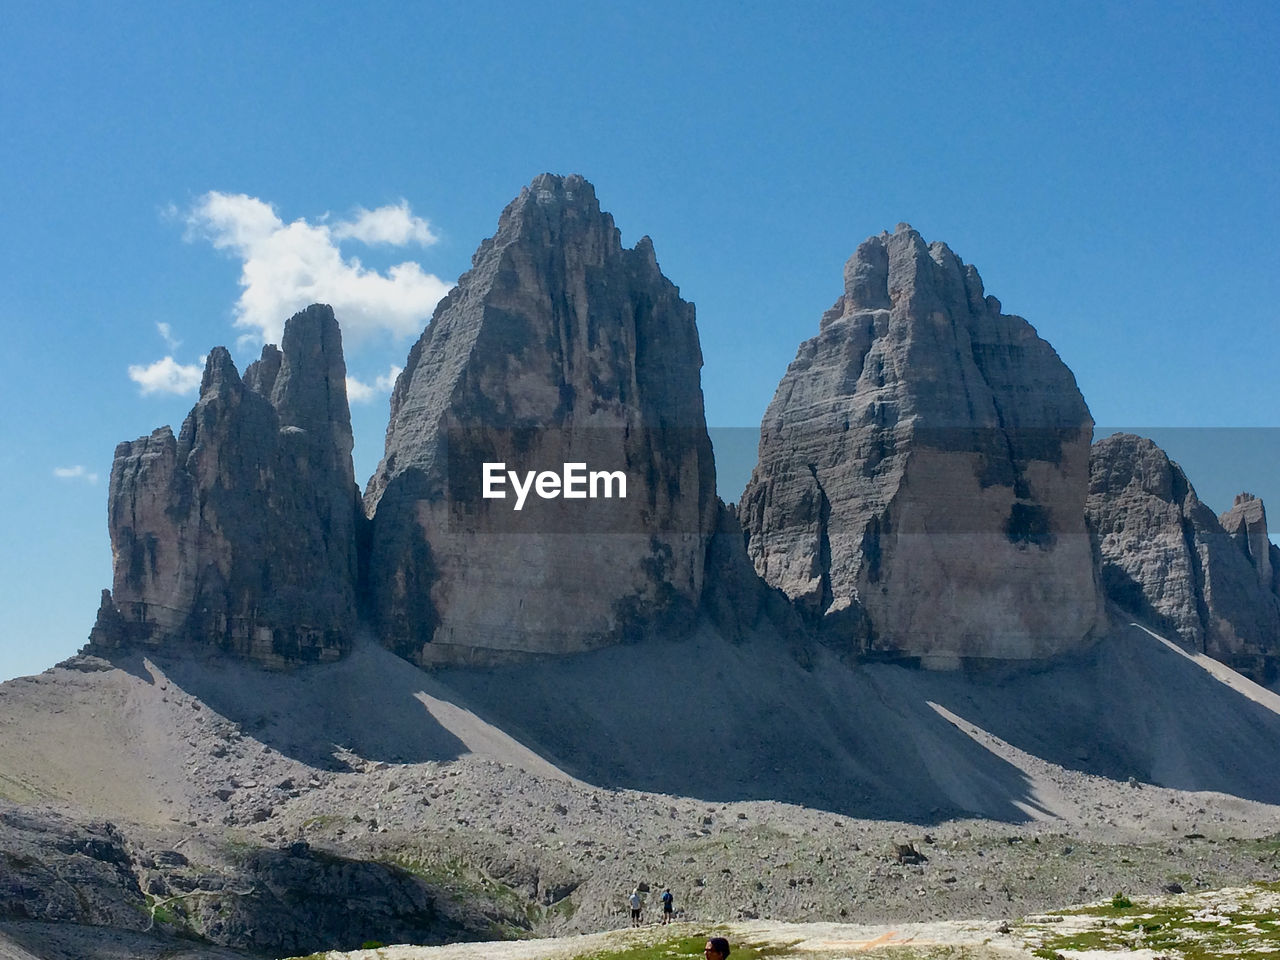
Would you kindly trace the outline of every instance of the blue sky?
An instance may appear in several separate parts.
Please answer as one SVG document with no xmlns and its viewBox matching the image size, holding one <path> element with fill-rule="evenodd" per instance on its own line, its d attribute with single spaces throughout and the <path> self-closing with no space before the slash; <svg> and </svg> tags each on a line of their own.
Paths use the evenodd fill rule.
<svg viewBox="0 0 1280 960">
<path fill-rule="evenodd" d="M 457 277 L 505 204 L 539 171 L 585 174 L 630 243 L 649 233 L 664 271 L 698 307 L 708 418 L 713 426 L 755 426 L 796 349 L 841 290 L 841 265 L 862 239 L 905 220 L 974 264 L 1007 311 L 1026 316 L 1072 368 L 1099 424 L 1145 427 L 1277 427 L 1280 278 L 1275 251 L 1280 212 L 1280 12 L 1266 3 L 986 4 L 645 4 L 66 4 L 15 0 L 0 32 L 0 361 L 2 373 L 0 679 L 45 668 L 82 644 L 110 572 L 105 499 L 114 444 L 183 419 L 194 397 L 168 392 L 213 344 L 230 345 L 241 367 L 257 354 L 271 312 L 314 289 L 341 300 L 350 371 L 370 392 L 353 410 L 360 479 L 377 464 L 386 417 L 386 380 L 426 321 L 426 304 Z M 1213 508 L 1225 509 L 1234 488 L 1280 498 L 1280 463 L 1257 432 L 1234 432 L 1235 446 L 1183 444 L 1195 431 L 1166 431 L 1165 441 Z"/>
</svg>

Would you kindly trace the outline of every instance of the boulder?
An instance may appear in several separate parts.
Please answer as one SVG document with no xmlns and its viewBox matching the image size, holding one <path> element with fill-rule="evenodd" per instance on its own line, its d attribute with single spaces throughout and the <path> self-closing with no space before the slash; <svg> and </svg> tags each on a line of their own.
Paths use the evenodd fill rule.
<svg viewBox="0 0 1280 960">
<path fill-rule="evenodd" d="M 471 268 L 442 302 L 410 355 L 393 391 L 384 457 L 365 492 L 366 511 L 373 519 L 368 589 L 374 626 L 388 647 L 418 663 L 487 663 L 534 654 L 574 652 L 643 635 L 686 620 L 701 599 L 707 544 L 717 525 L 714 469 L 700 386 L 701 352 L 692 307 L 661 272 L 648 237 L 625 250 L 611 216 L 601 211 L 593 187 L 581 177 L 539 176 L 503 211 L 495 235 L 479 245 Z M 504 463 L 504 470 L 562 472 L 565 463 L 625 476 L 626 498 L 549 499 L 531 494 L 518 511 L 511 483 L 503 481 L 504 499 L 484 497 L 485 463 Z"/>
<path fill-rule="evenodd" d="M 864 242 L 845 266 L 843 294 L 821 320 L 818 336 L 802 344 L 765 415 L 756 467 L 737 510 L 757 573 L 787 594 L 827 640 L 866 655 L 915 658 L 939 667 L 983 659 L 1031 660 L 1081 648 L 1091 643 L 1103 613 L 1084 516 L 1092 419 L 1070 371 L 1026 320 L 1002 313 L 999 301 L 985 294 L 979 274 L 942 243 L 927 244 L 916 231 L 903 225 Z"/>
<path fill-rule="evenodd" d="M 351 459 L 352 441 L 340 331 L 330 307 L 315 305 L 289 319 L 279 349 L 269 344 L 241 380 L 227 349 L 218 346 L 209 353 L 197 403 L 176 438 L 167 426 L 117 448 L 111 473 L 108 514 L 113 556 L 113 589 L 104 599 L 90 644 L 96 651 L 131 644 L 224 650 L 271 666 L 335 658 L 349 648 L 356 621 L 357 533 L 363 517 Z"/>
</svg>

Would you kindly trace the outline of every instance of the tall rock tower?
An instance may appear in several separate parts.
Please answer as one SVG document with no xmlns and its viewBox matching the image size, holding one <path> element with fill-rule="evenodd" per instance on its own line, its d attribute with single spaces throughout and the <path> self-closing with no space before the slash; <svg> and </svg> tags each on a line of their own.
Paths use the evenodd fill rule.
<svg viewBox="0 0 1280 960">
<path fill-rule="evenodd" d="M 373 622 L 386 645 L 418 663 L 491 662 L 523 654 L 572 652 L 624 639 L 690 613 L 701 597 L 707 543 L 717 520 L 714 470 L 700 383 L 701 355 L 693 308 L 661 273 L 648 237 L 629 250 L 583 177 L 537 177 L 502 213 L 495 236 L 486 240 L 411 352 L 393 392 L 384 458 L 366 490 L 365 507 L 373 522 L 369 591 Z M 565 463 L 625 477 L 625 496 L 546 499 L 533 489 L 519 511 L 512 482 L 503 481 L 504 500 L 484 497 L 484 463 L 502 463 L 506 472 L 563 472 Z"/>
<path fill-rule="evenodd" d="M 280 348 L 268 344 L 241 380 L 226 348 L 216 347 L 208 357 L 198 400 L 176 439 L 168 426 L 117 448 L 111 474 L 108 512 L 113 558 L 113 590 L 105 594 L 90 646 L 105 650 L 128 643 L 226 651 L 268 665 L 335 659 L 349 648 L 356 621 L 357 529 L 363 518 L 352 462 L 352 438 L 340 330 L 329 306 L 314 305 L 287 321 Z"/>
<path fill-rule="evenodd" d="M 1070 371 L 1024 319 L 1003 314 L 998 300 L 985 295 L 979 274 L 941 243 L 926 244 L 916 231 L 901 223 L 896 230 L 864 241 L 845 266 L 844 293 L 823 317 L 818 336 L 802 344 L 763 419 L 759 461 L 738 509 L 757 573 L 784 591 L 829 638 L 863 652 L 922 658 L 928 665 L 949 666 L 970 658 L 1035 659 L 1084 646 L 1104 613 L 1084 519 L 1092 419 Z"/>
</svg>

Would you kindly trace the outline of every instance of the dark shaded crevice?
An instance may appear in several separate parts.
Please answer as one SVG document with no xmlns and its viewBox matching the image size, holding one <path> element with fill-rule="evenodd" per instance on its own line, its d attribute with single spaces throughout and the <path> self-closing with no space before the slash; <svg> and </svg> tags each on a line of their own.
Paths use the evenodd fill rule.
<svg viewBox="0 0 1280 960">
<path fill-rule="evenodd" d="M 1205 586 L 1206 572 L 1200 559 L 1196 544 L 1195 530 L 1192 521 L 1184 514 L 1180 524 L 1184 545 L 1188 553 L 1193 581 L 1193 592 L 1197 618 L 1201 625 L 1201 634 L 1198 644 L 1194 644 L 1197 653 L 1207 653 L 1210 629 L 1212 622 L 1205 600 Z"/>
<path fill-rule="evenodd" d="M 821 590 L 818 611 L 819 615 L 829 609 L 834 599 L 830 576 L 831 560 L 831 548 L 829 534 L 829 521 L 831 509 L 830 501 L 819 478 L 815 465 L 807 464 L 808 468 L 819 495 L 818 525 L 819 529 L 819 554 L 818 559 L 820 572 Z"/>
</svg>

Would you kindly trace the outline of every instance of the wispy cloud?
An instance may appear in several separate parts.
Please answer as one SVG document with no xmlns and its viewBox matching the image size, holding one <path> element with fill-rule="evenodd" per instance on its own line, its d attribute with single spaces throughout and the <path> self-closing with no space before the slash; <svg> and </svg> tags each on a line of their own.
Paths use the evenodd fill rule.
<svg viewBox="0 0 1280 960">
<path fill-rule="evenodd" d="M 348 399 L 350 403 L 367 403 L 372 401 L 376 396 L 390 393 L 402 368 L 393 364 L 386 375 L 378 376 L 372 385 L 367 384 L 354 377 L 348 376 L 346 382 Z"/>
<path fill-rule="evenodd" d="M 355 340 L 381 331 L 404 337 L 419 332 L 451 285 L 409 260 L 392 266 L 384 273 L 365 267 L 357 257 L 344 257 L 339 245 L 343 239 L 390 246 L 426 245 L 436 240 L 426 221 L 413 215 L 406 201 L 372 210 L 358 209 L 352 219 L 331 223 L 298 219 L 286 224 L 271 205 L 256 197 L 212 191 L 201 197 L 187 214 L 188 237 L 202 237 L 241 260 L 241 294 L 235 306 L 235 326 L 251 332 L 244 339 L 279 343 L 285 319 L 313 301 L 332 305 L 343 327 L 344 337 Z"/>
<path fill-rule="evenodd" d="M 159 321 L 156 325 L 158 331 L 170 351 L 176 351 L 181 345 L 181 341 L 177 341 L 173 336 L 171 326 L 167 323 Z"/>
<path fill-rule="evenodd" d="M 431 230 L 427 221 L 413 215 L 406 200 L 402 199 L 395 205 L 388 205 L 371 210 L 359 206 L 352 219 L 335 223 L 332 228 L 332 235 L 339 239 L 354 239 L 369 245 L 405 246 L 412 244 L 427 246 L 437 242 L 438 238 Z"/>
<path fill-rule="evenodd" d="M 156 393 L 182 395 L 194 393 L 199 388 L 203 372 L 204 356 L 198 364 L 189 365 L 179 364 L 171 355 L 163 358 L 148 365 L 129 365 L 128 370 L 129 378 L 139 385 L 141 394 L 145 396 Z"/>
<path fill-rule="evenodd" d="M 76 465 L 71 467 L 56 467 L 53 471 L 53 476 L 60 479 L 79 479 L 91 484 L 96 484 L 98 480 L 99 476 L 96 472 L 90 472 L 82 465 Z"/>
</svg>

